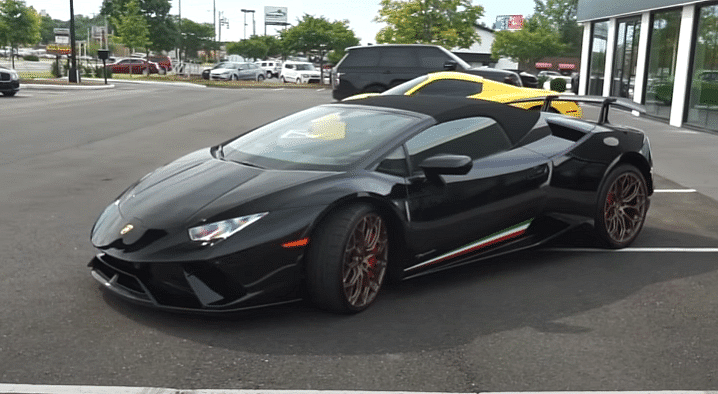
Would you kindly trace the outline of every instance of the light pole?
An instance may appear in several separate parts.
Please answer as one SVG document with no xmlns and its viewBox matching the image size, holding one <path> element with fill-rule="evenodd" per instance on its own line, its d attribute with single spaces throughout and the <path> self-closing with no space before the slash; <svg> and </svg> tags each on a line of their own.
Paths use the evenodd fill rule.
<svg viewBox="0 0 718 394">
<path fill-rule="evenodd" d="M 240 11 L 244 13 L 244 39 L 246 39 L 246 25 L 247 27 L 246 19 L 246 15 L 247 13 L 251 13 L 252 14 L 253 22 L 253 35 L 256 35 L 256 31 L 254 31 L 254 14 L 255 10 L 243 9 Z"/>
<path fill-rule="evenodd" d="M 69 82 L 75 83 L 79 82 L 77 72 L 77 66 L 75 48 L 75 38 L 74 7 L 73 0 L 70 0 L 70 43 L 71 47 L 70 54 L 70 61 L 71 61 L 69 73 Z"/>
</svg>

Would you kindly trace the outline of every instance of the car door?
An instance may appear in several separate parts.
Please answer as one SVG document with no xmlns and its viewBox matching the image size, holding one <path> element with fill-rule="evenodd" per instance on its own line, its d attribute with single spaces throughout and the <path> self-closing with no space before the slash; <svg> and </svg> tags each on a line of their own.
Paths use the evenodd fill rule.
<svg viewBox="0 0 718 394">
<path fill-rule="evenodd" d="M 131 63 L 131 59 L 122 59 L 124 60 L 120 60 L 113 68 L 112 71 L 118 73 L 129 73 L 129 68 Z"/>
<path fill-rule="evenodd" d="M 408 209 L 410 219 L 408 241 L 410 249 L 417 258 L 409 270 L 419 270 L 455 262 L 483 250 L 493 242 L 492 235 L 503 234 L 508 237 L 518 236 L 541 210 L 545 200 L 545 187 L 549 174 L 549 166 L 545 157 L 523 148 L 513 148 L 507 135 L 494 119 L 486 117 L 473 117 L 446 122 L 430 127 L 407 141 L 405 145 L 409 156 L 411 177 L 408 192 Z M 472 167 L 465 175 L 441 175 L 437 177 L 428 177 L 419 166 L 427 158 L 446 154 L 468 156 L 472 161 Z"/>
<path fill-rule="evenodd" d="M 252 79 L 251 76 L 252 71 L 250 69 L 248 64 L 243 63 L 237 65 L 237 69 L 238 77 L 239 80 L 247 80 Z"/>
</svg>

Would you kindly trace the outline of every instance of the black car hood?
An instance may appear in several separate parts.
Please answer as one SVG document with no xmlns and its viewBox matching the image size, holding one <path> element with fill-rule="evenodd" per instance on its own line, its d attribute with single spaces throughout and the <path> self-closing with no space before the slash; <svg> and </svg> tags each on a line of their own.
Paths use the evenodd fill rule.
<svg viewBox="0 0 718 394">
<path fill-rule="evenodd" d="M 214 158 L 207 148 L 185 156 L 151 173 L 123 195 L 119 203 L 119 210 L 124 218 L 140 221 L 144 228 L 167 229 L 178 226 L 192 225 L 212 218 L 242 205 L 306 182 L 334 174 L 325 172 L 287 171 L 265 170 Z M 267 208 L 266 200 L 264 204 L 251 204 L 258 208 Z M 259 212 L 240 212 L 241 216 Z"/>
</svg>

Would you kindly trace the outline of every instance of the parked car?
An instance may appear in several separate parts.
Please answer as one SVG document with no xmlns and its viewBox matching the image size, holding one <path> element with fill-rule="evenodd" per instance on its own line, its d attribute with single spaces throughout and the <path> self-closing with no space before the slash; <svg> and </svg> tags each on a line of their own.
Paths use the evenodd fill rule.
<svg viewBox="0 0 718 394">
<path fill-rule="evenodd" d="M 518 74 L 522 82 L 522 87 L 533 88 L 539 88 L 539 82 L 537 76 L 522 70 L 518 69 L 507 69 L 507 71 L 511 71 Z"/>
<path fill-rule="evenodd" d="M 224 143 L 193 152 L 142 177 L 105 208 L 91 230 L 91 242 L 98 252 L 88 265 L 102 289 L 131 302 L 171 311 L 208 313 L 238 310 L 308 298 L 317 306 L 338 313 L 356 313 L 369 307 L 377 298 L 387 277 L 397 281 L 536 246 L 587 223 L 593 224 L 596 237 L 608 248 L 628 247 L 640 234 L 653 192 L 652 161 L 649 140 L 640 130 L 607 123 L 610 105 L 639 106 L 629 100 L 601 100 L 601 118 L 595 123 L 544 112 L 529 111 L 494 102 L 452 97 L 396 95 L 320 105 L 266 124 Z"/>
<path fill-rule="evenodd" d="M 558 95 L 558 92 L 516 86 L 494 81 L 480 76 L 465 73 L 450 71 L 432 73 L 418 77 L 379 94 L 375 93 L 366 93 L 348 97 L 342 101 L 356 100 L 376 95 L 406 95 L 411 96 L 432 95 L 462 97 L 494 101 L 508 104 L 528 110 L 541 110 L 546 95 Z M 568 101 L 556 101 L 551 103 L 550 111 L 579 118 L 583 117 L 581 107 L 574 102 Z M 536 101 L 529 101 L 530 98 L 536 98 Z"/>
<path fill-rule="evenodd" d="M 0 92 L 5 96 L 14 96 L 20 89 L 19 77 L 16 71 L 12 69 L 0 66 Z"/>
<path fill-rule="evenodd" d="M 242 62 L 221 62 L 212 68 L 209 73 L 209 79 L 214 80 L 242 80 L 263 81 L 265 78 L 264 71 L 254 63 Z"/>
<path fill-rule="evenodd" d="M 308 83 L 320 83 L 320 70 L 316 69 L 313 64 L 309 62 L 287 61 L 282 66 L 279 78 L 283 83 L 292 82 L 297 84 Z"/>
<path fill-rule="evenodd" d="M 159 74 L 164 74 L 173 70 L 172 61 L 169 56 L 157 55 L 152 55 L 145 59 L 152 62 L 154 62 L 160 66 Z"/>
<path fill-rule="evenodd" d="M 274 77 L 279 77 L 281 70 L 282 64 L 280 61 L 268 60 L 260 61 L 255 63 L 262 68 L 265 72 L 268 79 Z"/>
<path fill-rule="evenodd" d="M 463 60 L 443 47 L 432 45 L 408 44 L 389 44 L 385 45 L 359 46 L 347 48 L 347 53 L 332 71 L 333 97 L 338 100 L 360 93 L 372 92 L 379 93 L 419 76 L 432 72 L 453 70 L 482 76 L 489 79 L 518 86 L 523 86 L 518 74 L 510 71 L 488 68 L 473 68 Z"/>
<path fill-rule="evenodd" d="M 124 58 L 118 60 L 115 62 L 106 66 L 110 70 L 114 73 L 130 73 L 130 69 L 132 74 L 141 74 L 146 75 L 159 73 L 160 67 L 157 63 L 152 62 L 139 58 Z"/>
</svg>

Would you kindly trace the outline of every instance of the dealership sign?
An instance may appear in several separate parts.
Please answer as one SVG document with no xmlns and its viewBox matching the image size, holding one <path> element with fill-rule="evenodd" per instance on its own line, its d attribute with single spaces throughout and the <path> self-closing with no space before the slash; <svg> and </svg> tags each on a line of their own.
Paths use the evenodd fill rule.
<svg viewBox="0 0 718 394">
<path fill-rule="evenodd" d="M 496 17 L 496 21 L 494 25 L 494 30 L 519 30 L 523 28 L 523 15 L 501 15 Z"/>
<path fill-rule="evenodd" d="M 265 25 L 286 25 L 288 20 L 287 15 L 287 7 L 281 7 L 265 6 L 264 11 L 265 17 L 264 15 Z"/>
</svg>

